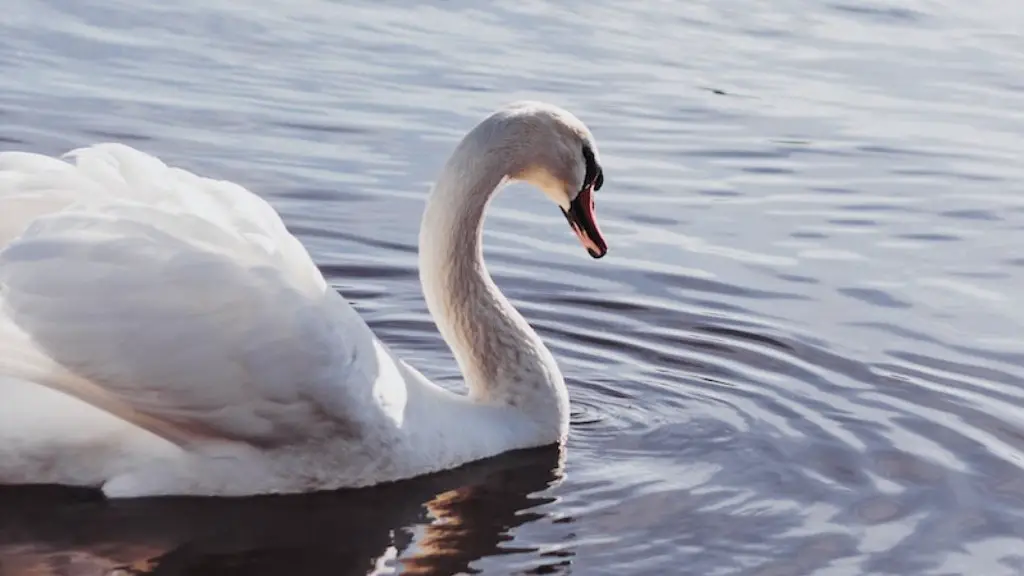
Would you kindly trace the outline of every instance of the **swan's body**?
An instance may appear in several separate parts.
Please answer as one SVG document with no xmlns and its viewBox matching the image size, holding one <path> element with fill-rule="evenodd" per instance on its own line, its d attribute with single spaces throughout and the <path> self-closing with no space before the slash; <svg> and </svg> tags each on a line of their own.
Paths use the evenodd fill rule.
<svg viewBox="0 0 1024 576">
<path fill-rule="evenodd" d="M 434 385 L 377 339 L 351 306 L 327 284 L 307 253 L 265 201 L 235 184 L 201 178 L 122 145 L 104 144 L 72 152 L 68 161 L 27 153 L 0 153 L 0 483 L 55 483 L 100 487 L 108 496 L 229 495 L 296 492 L 361 486 L 418 476 L 510 450 L 562 442 L 568 431 L 568 394 L 555 360 L 534 331 L 498 290 L 483 265 L 481 226 L 489 198 L 509 179 L 530 180 L 560 205 L 591 255 L 602 256 L 606 248 L 593 222 L 591 193 L 600 183 L 593 140 L 584 125 L 566 111 L 542 103 L 522 103 L 497 111 L 468 134 L 452 154 L 427 202 L 420 234 L 420 276 L 428 307 L 463 371 L 470 395 L 457 395 Z"/>
</svg>

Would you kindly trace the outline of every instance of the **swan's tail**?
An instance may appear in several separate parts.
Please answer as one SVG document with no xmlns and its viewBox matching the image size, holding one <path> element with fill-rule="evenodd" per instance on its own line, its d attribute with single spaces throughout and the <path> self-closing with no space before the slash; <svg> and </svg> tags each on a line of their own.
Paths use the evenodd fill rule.
<svg viewBox="0 0 1024 576">
<path fill-rule="evenodd" d="M 152 456 L 155 438 L 144 433 L 134 424 L 102 406 L 102 398 L 95 394 L 95 386 L 56 365 L 43 354 L 7 319 L 0 315 L 0 444 L 0 484 L 59 484 L 99 488 L 129 462 L 132 451 Z"/>
<path fill-rule="evenodd" d="M 97 486 L 102 483 L 102 477 L 94 466 L 81 458 L 79 440 L 88 430 L 75 429 L 84 416 L 97 415 L 95 409 L 63 394 L 59 388 L 71 385 L 72 379 L 60 378 L 49 360 L 41 354 L 11 321 L 0 314 L 0 435 L 0 484 L 58 483 Z"/>
<path fill-rule="evenodd" d="M 56 382 L 70 382 L 71 378 L 56 378 L 61 369 L 34 345 L 26 334 L 18 328 L 16 324 L 3 314 L 4 303 L 0 292 L 0 377 L 16 379 L 34 382 L 52 381 Z"/>
<path fill-rule="evenodd" d="M 104 403 L 94 385 L 63 368 L 43 353 L 17 325 L 2 313 L 4 303 L 0 297 L 0 378 L 18 380 L 29 382 L 65 393 L 102 408 Z"/>
<path fill-rule="evenodd" d="M 89 380 L 68 370 L 50 358 L 12 321 L 2 313 L 4 303 L 0 296 L 0 387 L 9 381 L 21 381 L 62 393 L 82 401 L 123 421 L 149 431 L 174 443 L 183 444 L 190 440 L 174 427 L 166 423 L 139 413 Z M 0 389 L 0 397 L 4 396 L 4 390 Z"/>
</svg>

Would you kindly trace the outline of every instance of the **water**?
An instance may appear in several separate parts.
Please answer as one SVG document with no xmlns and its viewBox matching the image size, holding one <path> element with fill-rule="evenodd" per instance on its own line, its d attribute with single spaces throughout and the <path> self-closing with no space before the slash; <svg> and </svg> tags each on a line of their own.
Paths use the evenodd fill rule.
<svg viewBox="0 0 1024 576">
<path fill-rule="evenodd" d="M 97 140 L 123 140 L 192 170 L 238 181 L 272 201 L 324 271 L 384 339 L 435 380 L 459 389 L 459 374 L 426 314 L 416 277 L 415 244 L 424 194 L 458 137 L 490 110 L 509 99 L 542 98 L 568 107 L 592 127 L 600 145 L 607 178 L 597 208 L 612 252 L 602 261 L 587 258 L 555 209 L 523 186 L 509 189 L 495 204 L 486 228 L 487 260 L 499 283 L 552 347 L 572 388 L 572 430 L 566 451 L 527 452 L 408 484 L 363 492 L 235 501 L 103 502 L 90 493 L 54 489 L 0 490 L 0 574 L 98 574 L 112 571 L 163 574 L 473 573 L 495 574 L 1012 575 L 1024 573 L 1024 308 L 1021 304 L 1024 229 L 1024 12 L 996 0 L 882 0 L 848 3 L 813 0 L 618 3 L 605 0 L 481 4 L 462 0 L 426 5 L 369 2 L 184 0 L 166 5 L 115 0 L 13 0 L 0 23 L 0 147 L 56 153 Z"/>
</svg>

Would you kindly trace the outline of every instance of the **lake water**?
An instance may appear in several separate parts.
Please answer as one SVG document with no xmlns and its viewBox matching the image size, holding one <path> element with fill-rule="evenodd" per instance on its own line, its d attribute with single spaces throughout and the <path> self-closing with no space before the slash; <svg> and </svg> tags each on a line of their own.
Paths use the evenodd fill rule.
<svg viewBox="0 0 1024 576">
<path fill-rule="evenodd" d="M 601 147 L 606 180 L 596 202 L 611 254 L 598 262 L 585 255 L 558 212 L 539 193 L 506 191 L 495 203 L 486 228 L 486 256 L 497 281 L 552 347 L 569 382 L 574 414 L 567 450 L 527 452 L 409 483 L 357 492 L 227 501 L 103 501 L 91 493 L 47 488 L 0 490 L 0 574 L 384 574 L 1003 575 L 1024 574 L 1024 128 L 1024 11 L 998 0 L 777 0 L 497 2 L 371 2 L 182 0 L 166 3 L 119 0 L 8 0 L 0 25 L 0 146 L 55 154 L 98 140 L 120 140 L 206 175 L 235 180 L 270 200 L 334 284 L 387 342 L 432 378 L 459 390 L 459 372 L 427 315 L 417 280 L 415 251 L 420 213 L 429 185 L 459 137 L 493 108 L 512 99 L 537 97 L 568 107 L 591 127 Z"/>
</svg>

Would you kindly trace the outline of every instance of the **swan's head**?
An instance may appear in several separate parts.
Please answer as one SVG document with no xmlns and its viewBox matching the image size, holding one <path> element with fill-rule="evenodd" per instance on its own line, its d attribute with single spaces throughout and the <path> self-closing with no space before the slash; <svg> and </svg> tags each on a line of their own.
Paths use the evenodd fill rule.
<svg viewBox="0 0 1024 576">
<path fill-rule="evenodd" d="M 542 190 L 546 196 L 558 205 L 579 240 L 593 258 L 602 258 L 609 249 L 595 217 L 594 193 L 602 187 L 604 178 L 596 143 L 588 128 L 570 112 L 556 106 L 542 102 L 524 101 L 511 104 L 496 112 L 491 118 L 495 130 L 489 134 L 501 141 L 495 152 L 508 155 L 507 160 L 511 165 L 508 175 L 511 179 L 527 182 Z"/>
</svg>

